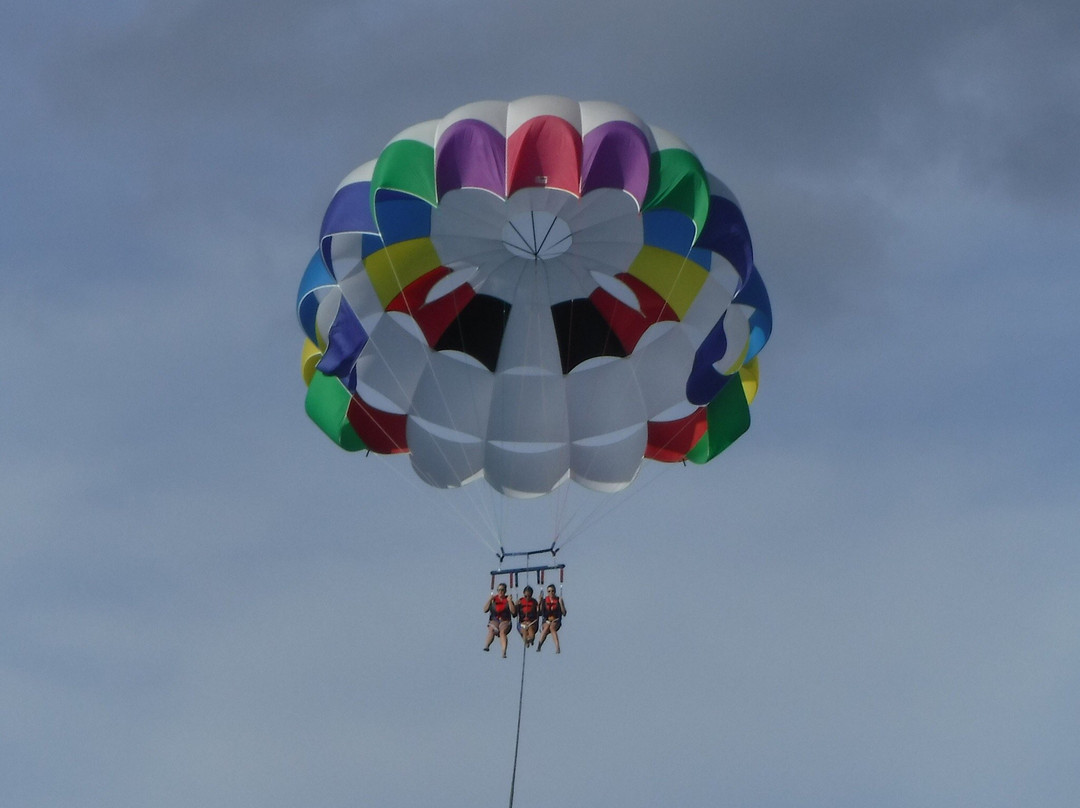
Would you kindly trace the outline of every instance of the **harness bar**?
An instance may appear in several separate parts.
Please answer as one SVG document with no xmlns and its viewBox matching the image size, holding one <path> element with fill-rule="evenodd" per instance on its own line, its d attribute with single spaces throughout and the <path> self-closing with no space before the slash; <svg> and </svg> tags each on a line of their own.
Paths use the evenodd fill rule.
<svg viewBox="0 0 1080 808">
<path fill-rule="evenodd" d="M 560 584 L 564 581 L 564 574 L 565 564 L 560 563 L 549 565 L 534 565 L 508 569 L 491 570 L 491 574 L 492 588 L 494 588 L 496 578 L 502 575 L 508 575 L 510 584 L 512 588 L 516 588 L 517 584 L 517 576 L 522 573 L 537 572 L 537 580 L 539 584 L 544 584 L 544 572 L 558 570 L 559 574 Z"/>
<path fill-rule="evenodd" d="M 507 551 L 501 548 L 497 556 L 500 564 L 505 558 L 525 556 L 527 559 L 533 555 L 549 554 L 554 558 L 558 553 L 560 548 L 555 547 L 554 541 L 550 547 L 527 551 Z"/>
</svg>

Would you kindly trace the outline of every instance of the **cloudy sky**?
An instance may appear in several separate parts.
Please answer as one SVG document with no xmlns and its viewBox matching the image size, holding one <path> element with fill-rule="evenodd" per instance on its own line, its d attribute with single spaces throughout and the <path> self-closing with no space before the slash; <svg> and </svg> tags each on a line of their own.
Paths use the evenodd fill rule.
<svg viewBox="0 0 1080 808">
<path fill-rule="evenodd" d="M 710 466 L 652 470 L 559 556 L 568 566 L 563 654 L 528 657 L 515 805 L 999 808 L 1072 806 L 1080 787 L 1080 417 L 1080 326 L 1080 13 L 1073 2 L 674 0 L 665 3 L 198 0 L 15 1 L 0 34 L 0 476 L 0 802 L 21 808 L 257 808 L 507 804 L 522 656 L 481 654 L 491 552 L 458 517 L 457 503 L 409 480 L 398 463 L 340 453 L 305 419 L 294 294 L 336 183 L 400 130 L 475 100 L 547 93 L 617 102 L 684 138 L 741 199 L 776 316 L 750 432 Z"/>
</svg>

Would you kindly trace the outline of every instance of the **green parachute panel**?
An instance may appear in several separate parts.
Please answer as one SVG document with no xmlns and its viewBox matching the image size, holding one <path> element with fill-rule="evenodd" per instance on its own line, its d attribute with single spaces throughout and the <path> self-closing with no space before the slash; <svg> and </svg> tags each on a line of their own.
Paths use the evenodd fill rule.
<svg viewBox="0 0 1080 808">
<path fill-rule="evenodd" d="M 316 370 L 310 383 L 305 401 L 305 410 L 313 422 L 332 440 L 342 448 L 348 451 L 359 451 L 367 448 L 349 423 L 346 416 L 352 396 L 336 377 L 328 376 Z"/>
<path fill-rule="evenodd" d="M 750 423 L 749 407 L 741 381 L 737 376 L 729 382 L 707 406 L 707 431 L 686 456 L 688 460 L 700 464 L 710 461 L 727 448 L 739 437 L 748 430 Z"/>
<path fill-rule="evenodd" d="M 704 228 L 710 205 L 708 177 L 699 159 L 693 154 L 683 149 L 671 148 L 654 152 L 650 159 L 650 179 L 642 210 L 661 209 L 671 209 L 682 213 L 695 222 L 695 235 L 700 234 Z"/>
<path fill-rule="evenodd" d="M 437 205 L 435 174 L 435 152 L 432 146 L 416 140 L 404 139 L 390 143 L 380 155 L 374 168 L 371 184 L 372 203 L 374 206 L 375 194 L 379 189 L 389 189 L 405 192 L 425 200 L 433 206 Z"/>
</svg>

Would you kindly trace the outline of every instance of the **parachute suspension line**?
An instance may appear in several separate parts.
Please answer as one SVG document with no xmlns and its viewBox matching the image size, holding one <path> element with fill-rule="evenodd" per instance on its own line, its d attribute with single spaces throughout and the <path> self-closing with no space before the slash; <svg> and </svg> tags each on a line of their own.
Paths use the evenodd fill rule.
<svg viewBox="0 0 1080 808">
<path fill-rule="evenodd" d="M 512 773 L 509 800 L 509 808 L 513 808 L 516 779 L 516 773 L 520 740 L 521 729 L 526 660 L 528 655 L 526 646 L 522 642 L 522 662 L 520 682 L 518 711 Z"/>
<path fill-rule="evenodd" d="M 443 500 L 445 505 L 475 537 L 479 541 L 489 549 L 495 552 L 495 548 L 487 536 L 493 533 L 493 528 L 489 523 L 487 531 L 480 529 L 475 518 L 470 518 L 470 514 L 456 502 L 454 497 L 438 497 Z M 397 477 L 407 483 L 416 492 L 422 492 L 427 486 L 420 482 L 416 475 L 408 473 L 398 466 L 402 465 L 385 455 L 376 454 L 381 463 L 392 470 Z M 479 521 L 489 521 L 483 518 Z"/>
<path fill-rule="evenodd" d="M 447 506 L 477 539 L 489 549 L 495 551 L 492 540 L 500 542 L 502 533 L 501 525 L 496 524 L 491 517 L 491 510 L 484 507 L 483 493 L 465 485 L 466 494 L 472 505 L 471 514 L 468 508 L 464 508 L 453 498 L 446 498 Z M 416 475 L 406 473 L 393 462 L 387 463 L 401 479 L 407 479 L 414 490 L 420 490 L 421 486 L 418 482 Z M 377 343 L 373 348 L 396 383 L 404 389 L 393 364 L 387 361 Z M 445 393 L 439 384 L 439 393 L 448 411 L 450 410 Z M 381 432 L 389 439 L 387 431 L 376 423 Z M 425 361 L 430 369 L 433 365 L 429 355 Z M 444 451 L 440 447 L 440 454 L 449 462 Z M 432 375 L 438 382 L 437 373 Z"/>
<path fill-rule="evenodd" d="M 624 491 L 614 495 L 607 495 L 607 501 L 586 513 L 574 524 L 568 525 L 566 530 L 567 538 L 562 544 L 560 549 L 582 534 L 590 530 L 597 524 L 602 522 L 614 509 L 623 505 L 622 499 L 626 495 Z M 637 481 L 634 487 L 635 493 L 639 493 L 655 483 L 659 479 L 672 470 L 675 464 L 665 463 L 661 464 L 653 463 L 654 473 L 648 479 Z M 640 497 L 634 500 L 640 502 Z"/>
<path fill-rule="evenodd" d="M 465 485 L 467 499 L 471 500 L 474 514 L 471 519 L 464 509 L 454 507 L 455 512 L 460 520 L 466 524 L 489 549 L 493 549 L 491 543 L 485 539 L 475 527 L 477 523 L 482 524 L 496 541 L 501 539 L 501 532 L 498 526 L 492 523 L 484 506 L 483 494 Z M 431 353 L 425 352 L 425 363 L 433 379 L 446 412 L 452 415 L 453 411 L 439 375 L 435 370 Z M 373 348 L 401 390 L 405 388 L 398 376 L 395 365 L 387 361 L 378 343 Z M 436 444 L 440 455 L 448 465 L 452 465 L 446 451 L 440 444 Z M 406 312 L 412 318 L 415 314 L 411 302 L 405 298 Z M 451 426 L 457 430 L 458 425 L 451 416 Z M 391 260 L 391 268 L 396 272 Z M 464 455 L 464 447 L 460 450 Z"/>
<path fill-rule="evenodd" d="M 566 516 L 568 508 L 570 489 L 570 483 L 566 483 L 553 493 L 553 501 L 551 515 L 551 524 L 552 548 L 555 549 L 562 537 L 562 533 L 568 522 Z"/>
</svg>

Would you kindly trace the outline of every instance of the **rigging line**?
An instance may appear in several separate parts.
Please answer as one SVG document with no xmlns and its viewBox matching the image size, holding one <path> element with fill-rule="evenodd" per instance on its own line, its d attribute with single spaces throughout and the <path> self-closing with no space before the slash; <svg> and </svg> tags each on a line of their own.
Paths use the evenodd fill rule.
<svg viewBox="0 0 1080 808">
<path fill-rule="evenodd" d="M 484 533 L 491 534 L 496 533 L 496 528 L 486 516 L 483 508 L 479 507 L 473 498 L 473 516 L 471 516 L 449 498 L 445 498 L 449 508 L 472 534 L 491 551 L 497 552 Z M 415 492 L 420 490 L 420 483 L 416 477 L 407 473 L 402 469 L 398 468 L 398 463 L 390 461 L 388 457 L 384 464 L 389 466 L 399 478 L 408 482 Z M 391 377 L 403 392 L 404 388 L 393 365 L 387 361 L 380 345 L 371 340 L 374 351 L 387 369 Z M 372 423 L 388 440 L 392 440 L 386 429 L 373 418 Z M 478 526 L 478 522 L 487 528 L 486 532 Z M 376 456 L 383 458 L 382 454 L 375 452 Z M 430 357 L 426 360 L 430 364 Z"/>
<path fill-rule="evenodd" d="M 429 487 L 419 481 L 415 475 L 400 468 L 403 464 L 391 459 L 390 456 L 373 453 L 378 458 L 380 463 L 390 468 L 399 478 L 407 483 L 416 493 L 427 494 L 430 499 L 443 501 L 445 507 L 455 515 L 469 532 L 486 547 L 493 552 L 498 552 L 488 538 L 488 534 L 477 527 L 475 518 L 470 517 L 469 513 L 454 501 L 457 498 L 450 496 L 440 496 L 431 498 L 430 493 L 423 490 Z"/>
<path fill-rule="evenodd" d="M 616 508 L 622 505 L 622 497 L 617 494 L 610 497 L 612 501 L 606 504 L 602 504 L 584 514 L 576 525 L 568 526 L 566 540 L 561 543 L 560 549 L 564 548 L 574 539 L 590 530 L 605 519 Z M 676 464 L 664 463 L 647 479 L 635 482 L 634 490 L 636 495 L 659 480 L 666 477 L 668 473 L 672 471 Z"/>
<path fill-rule="evenodd" d="M 489 532 L 497 534 L 498 528 L 487 516 L 482 497 L 478 492 L 466 489 L 466 497 L 471 501 L 474 514 L 473 520 L 467 519 L 461 510 L 456 511 L 463 521 L 479 521 Z M 435 370 L 431 351 L 425 350 L 424 360 L 446 412 L 452 416 L 453 411 L 440 379 Z M 395 366 L 386 360 L 380 345 L 374 344 L 374 350 L 403 394 L 406 390 L 399 377 Z M 443 459 L 448 465 L 452 465 L 450 458 L 441 443 L 435 442 L 436 448 Z M 401 286 L 400 277 L 391 256 L 387 255 L 396 282 Z M 406 297 L 405 302 L 406 313 L 412 318 L 415 313 L 410 302 Z M 451 417 L 452 427 L 457 428 L 456 420 Z M 463 458 L 465 450 L 463 446 L 459 448 Z M 487 541 L 482 539 L 483 543 L 490 548 L 492 547 Z M 425 349 L 431 348 L 424 339 Z M 468 485 L 460 487 L 467 489 Z"/>
<path fill-rule="evenodd" d="M 509 808 L 513 808 L 514 794 L 516 779 L 516 773 L 520 740 L 524 685 L 525 677 L 525 665 L 527 657 L 527 647 L 523 642 L 522 649 L 522 662 L 517 723 L 512 774 L 509 799 Z"/>
</svg>

